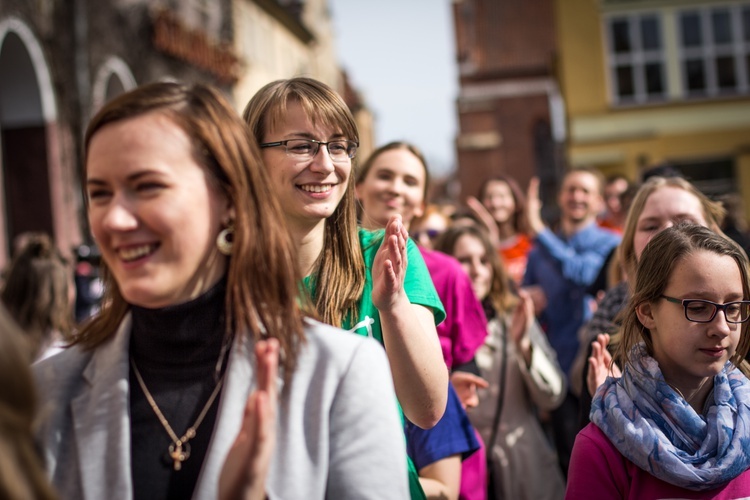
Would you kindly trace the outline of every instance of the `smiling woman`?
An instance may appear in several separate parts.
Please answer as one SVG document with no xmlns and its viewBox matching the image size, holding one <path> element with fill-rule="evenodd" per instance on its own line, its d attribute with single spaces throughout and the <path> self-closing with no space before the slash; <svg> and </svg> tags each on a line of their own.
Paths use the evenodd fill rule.
<svg viewBox="0 0 750 500">
<path fill-rule="evenodd" d="M 151 112 L 104 126 L 90 141 L 87 165 L 87 185 L 90 227 L 104 258 L 125 300 L 131 304 L 154 308 L 189 301 L 213 287 L 225 273 L 228 258 L 221 254 L 215 244 L 216 235 L 235 218 L 229 202 L 207 178 L 207 172 L 194 159 L 189 136 L 162 112 Z"/>
<path fill-rule="evenodd" d="M 444 310 L 418 251 L 408 239 L 408 235 L 399 215 L 390 217 L 383 232 L 371 232 L 357 228 L 351 158 L 322 147 L 303 156 L 282 147 L 271 146 L 262 149 L 264 163 L 272 180 L 273 191 L 280 202 L 295 244 L 297 262 L 305 278 L 305 285 L 318 313 L 323 321 L 376 339 L 385 346 L 392 371 L 397 396 L 405 415 L 418 426 L 426 428 L 434 426 L 444 413 L 447 399 L 448 373 L 443 363 L 435 325 L 445 318 Z M 325 84 L 308 78 L 274 81 L 261 88 L 245 107 L 244 116 L 258 145 L 303 139 L 329 143 L 358 142 L 357 128 L 352 115 L 342 98 Z M 422 493 L 412 467 L 410 482 L 412 498 L 422 498 Z"/>
<path fill-rule="evenodd" d="M 54 485 L 62 498 L 353 498 L 379 488 L 385 499 L 407 496 L 405 449 L 386 357 L 374 341 L 339 333 L 335 328 L 306 319 L 299 300 L 299 276 L 286 223 L 257 150 L 244 123 L 217 91 L 200 85 L 188 87 L 173 83 L 154 83 L 128 92 L 107 104 L 91 121 L 86 136 L 85 189 L 90 226 L 102 253 L 107 295 L 100 315 L 83 327 L 71 348 L 35 366 L 44 408 L 39 434 Z"/>
</svg>

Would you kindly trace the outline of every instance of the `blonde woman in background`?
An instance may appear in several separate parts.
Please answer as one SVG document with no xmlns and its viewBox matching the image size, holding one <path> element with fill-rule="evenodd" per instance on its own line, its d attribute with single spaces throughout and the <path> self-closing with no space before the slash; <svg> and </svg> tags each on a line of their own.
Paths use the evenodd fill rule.
<svg viewBox="0 0 750 500">
<path fill-rule="evenodd" d="M 560 499 L 564 493 L 564 481 L 557 463 L 557 457 L 537 418 L 537 410 L 550 411 L 558 407 L 566 395 L 565 377 L 556 360 L 556 356 L 534 317 L 532 301 L 525 292 L 513 293 L 514 287 L 486 232 L 478 226 L 465 224 L 449 228 L 437 241 L 436 248 L 455 257 L 462 265 L 471 279 L 476 296 L 483 304 L 488 320 L 488 335 L 476 355 L 477 363 L 489 387 L 478 390 L 478 406 L 469 411 L 470 420 L 481 434 L 487 449 L 490 482 L 488 494 L 489 499 Z"/>
</svg>

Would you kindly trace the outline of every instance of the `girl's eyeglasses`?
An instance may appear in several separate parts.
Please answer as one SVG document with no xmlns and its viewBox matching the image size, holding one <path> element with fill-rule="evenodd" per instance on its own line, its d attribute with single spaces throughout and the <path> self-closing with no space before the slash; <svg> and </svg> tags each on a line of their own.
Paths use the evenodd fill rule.
<svg viewBox="0 0 750 500">
<path fill-rule="evenodd" d="M 707 323 L 712 321 L 715 317 L 718 310 L 722 310 L 725 316 L 727 323 L 743 323 L 750 319 L 750 301 L 738 301 L 722 304 L 700 299 L 679 299 L 663 295 L 661 297 L 670 302 L 677 304 L 681 304 L 684 308 L 686 319 L 693 322 L 702 323 Z"/>
</svg>

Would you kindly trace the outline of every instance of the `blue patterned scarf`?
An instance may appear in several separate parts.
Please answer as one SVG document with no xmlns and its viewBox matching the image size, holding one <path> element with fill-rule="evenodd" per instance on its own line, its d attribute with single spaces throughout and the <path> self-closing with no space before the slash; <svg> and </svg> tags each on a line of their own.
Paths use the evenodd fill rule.
<svg viewBox="0 0 750 500">
<path fill-rule="evenodd" d="M 714 379 L 713 393 L 709 394 L 704 414 L 700 415 L 671 387 L 666 383 L 656 361 L 646 353 L 645 344 L 635 345 L 631 354 L 632 366 L 627 365 L 620 379 L 609 378 L 599 389 L 592 402 L 591 420 L 602 430 L 621 454 L 645 471 L 666 482 L 683 488 L 698 491 L 719 487 L 750 468 L 750 381 L 729 362 Z"/>
</svg>

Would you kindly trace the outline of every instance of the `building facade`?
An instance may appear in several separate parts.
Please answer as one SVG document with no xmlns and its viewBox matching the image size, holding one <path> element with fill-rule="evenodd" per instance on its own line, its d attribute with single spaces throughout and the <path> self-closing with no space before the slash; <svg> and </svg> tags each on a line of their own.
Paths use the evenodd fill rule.
<svg viewBox="0 0 750 500">
<path fill-rule="evenodd" d="M 138 85 L 159 80 L 209 84 L 224 92 L 240 112 L 251 95 L 262 85 L 274 79 L 303 75 L 320 79 L 344 94 L 346 86 L 335 56 L 326 0 L 118 0 L 1 0 L 0 5 L 0 269 L 10 261 L 14 240 L 27 231 L 48 232 L 62 251 L 70 256 L 78 245 L 90 242 L 80 184 L 83 134 L 88 121 L 107 100 Z M 363 135 L 372 134 L 372 126 L 363 118 Z"/>
<path fill-rule="evenodd" d="M 457 175 L 460 186 L 460 199 L 477 194 L 483 180 L 493 175 L 504 174 L 514 178 L 525 187 L 532 176 L 539 176 L 542 182 L 542 195 L 546 200 L 554 196 L 554 189 L 562 169 L 558 151 L 565 134 L 562 102 L 558 88 L 555 71 L 557 41 L 552 0 L 453 0 L 453 8 L 460 87 L 457 103 L 459 130 L 456 142 L 458 166 Z"/>
<path fill-rule="evenodd" d="M 670 164 L 710 196 L 735 191 L 745 196 L 750 195 L 750 1 L 638 0 L 556 0 L 556 18 L 560 55 L 559 75 L 568 115 L 567 158 L 573 166 L 593 165 L 606 173 L 622 173 L 637 181 L 643 170 L 658 164 Z"/>
<path fill-rule="evenodd" d="M 102 2 L 92 0 L 54 1 L 4 0 L 0 5 L 0 193 L 0 266 L 7 264 L 12 252 L 13 240 L 29 230 L 49 233 L 63 252 L 70 255 L 74 247 L 88 240 L 80 182 L 82 159 L 82 136 L 89 119 L 110 98 L 139 84 L 161 79 L 200 82 L 215 85 L 228 94 L 237 78 L 237 62 L 231 50 L 232 29 L 230 1 L 169 1 L 117 0 Z"/>
</svg>

